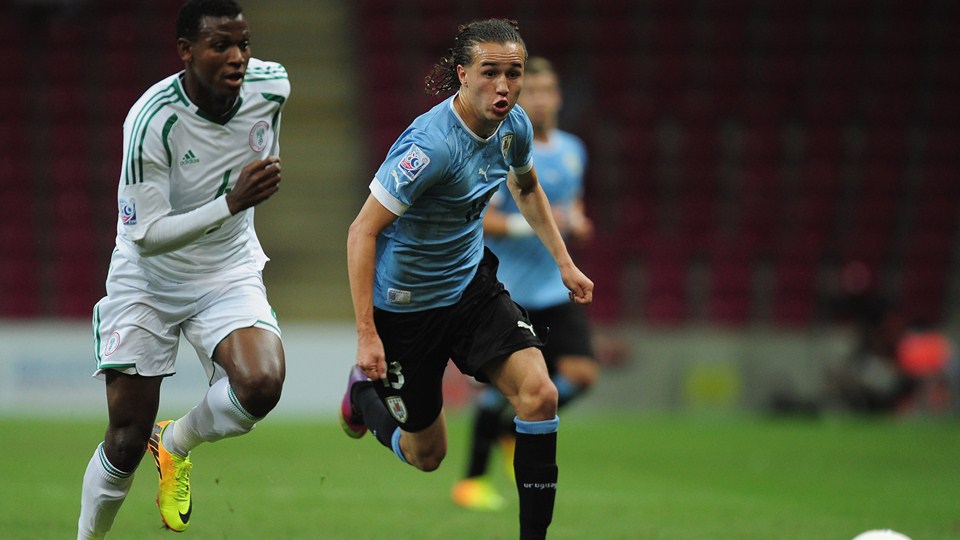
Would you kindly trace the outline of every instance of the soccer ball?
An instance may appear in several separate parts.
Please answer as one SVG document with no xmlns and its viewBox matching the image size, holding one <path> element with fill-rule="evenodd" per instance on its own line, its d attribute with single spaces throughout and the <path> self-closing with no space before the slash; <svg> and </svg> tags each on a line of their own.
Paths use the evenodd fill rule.
<svg viewBox="0 0 960 540">
<path fill-rule="evenodd" d="M 888 529 L 876 529 L 872 530 L 866 531 L 853 538 L 853 540 L 912 540 L 904 534 Z"/>
</svg>

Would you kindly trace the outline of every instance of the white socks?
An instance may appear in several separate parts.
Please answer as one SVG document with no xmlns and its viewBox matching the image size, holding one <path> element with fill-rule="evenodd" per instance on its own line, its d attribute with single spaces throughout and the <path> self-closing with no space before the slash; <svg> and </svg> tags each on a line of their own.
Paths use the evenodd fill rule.
<svg viewBox="0 0 960 540">
<path fill-rule="evenodd" d="M 169 452 L 184 456 L 201 443 L 214 441 L 247 433 L 255 426 L 257 419 L 248 414 L 238 402 L 229 385 L 227 377 L 223 377 L 211 386 L 201 402 L 185 415 L 171 424 L 163 433 L 163 445 Z M 122 472 L 107 461 L 101 442 L 88 464 L 83 480 L 80 517 L 78 523 L 78 540 L 102 539 L 109 530 L 132 484 L 134 472 Z"/>
<path fill-rule="evenodd" d="M 223 377 L 213 384 L 208 390 L 202 401 L 181 418 L 175 421 L 163 434 L 163 445 L 170 452 L 184 457 L 194 448 L 203 442 L 210 442 L 247 433 L 255 426 L 257 420 L 244 410 L 234 395 L 227 378 Z"/>
<path fill-rule="evenodd" d="M 107 461 L 101 442 L 88 464 L 83 480 L 80 517 L 78 523 L 78 540 L 101 539 L 109 531 L 120 508 L 132 484 L 134 472 L 124 472 L 117 469 Z"/>
</svg>

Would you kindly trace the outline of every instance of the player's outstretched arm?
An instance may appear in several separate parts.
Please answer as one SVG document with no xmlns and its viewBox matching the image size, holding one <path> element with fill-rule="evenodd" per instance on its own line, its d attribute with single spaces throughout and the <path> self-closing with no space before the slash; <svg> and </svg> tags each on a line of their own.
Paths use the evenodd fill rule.
<svg viewBox="0 0 960 540">
<path fill-rule="evenodd" d="M 531 168 L 528 172 L 508 177 L 508 186 L 522 214 L 556 261 L 565 285 L 570 291 L 570 299 L 577 303 L 586 304 L 592 302 L 593 282 L 577 268 L 570 256 L 557 225 L 553 217 L 548 199 L 538 181 L 535 169 Z"/>
<path fill-rule="evenodd" d="M 394 221 L 397 217 L 383 206 L 374 196 L 370 195 L 348 230 L 347 251 L 348 274 L 355 315 L 358 339 L 357 363 L 368 378 L 376 380 L 386 378 L 386 369 L 385 354 L 382 342 L 376 330 L 373 315 L 373 285 L 376 262 L 376 238 L 385 227 Z"/>
</svg>

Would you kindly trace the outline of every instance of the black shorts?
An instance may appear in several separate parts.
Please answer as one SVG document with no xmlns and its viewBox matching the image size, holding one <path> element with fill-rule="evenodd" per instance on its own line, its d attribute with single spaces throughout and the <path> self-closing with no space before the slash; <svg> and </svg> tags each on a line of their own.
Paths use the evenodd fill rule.
<svg viewBox="0 0 960 540">
<path fill-rule="evenodd" d="M 548 368 L 552 375 L 556 372 L 558 358 L 566 356 L 581 356 L 593 359 L 594 355 L 591 334 L 585 310 L 581 305 L 570 302 L 548 308 L 536 310 L 529 310 L 529 316 L 538 332 L 545 341 L 542 351 Z"/>
<path fill-rule="evenodd" d="M 484 367 L 493 361 L 501 361 L 514 352 L 531 347 L 541 347 L 543 343 L 535 332 L 526 311 L 514 302 L 496 277 L 499 260 L 486 248 L 476 274 L 457 303 L 451 306 L 411 313 L 399 313 L 375 309 L 374 318 L 378 333 L 384 345 L 388 376 L 384 383 L 374 385 L 381 399 L 405 431 L 415 432 L 428 428 L 439 415 L 443 404 L 442 379 L 448 359 L 452 359 L 460 371 L 488 383 Z"/>
</svg>

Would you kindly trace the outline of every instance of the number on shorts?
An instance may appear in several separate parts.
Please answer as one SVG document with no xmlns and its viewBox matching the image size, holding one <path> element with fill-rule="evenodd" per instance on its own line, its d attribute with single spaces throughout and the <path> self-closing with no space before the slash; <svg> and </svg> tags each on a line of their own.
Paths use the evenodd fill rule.
<svg viewBox="0 0 960 540">
<path fill-rule="evenodd" d="M 400 363 L 395 361 L 390 363 L 387 370 L 389 375 L 384 380 L 384 385 L 392 387 L 394 389 L 400 389 L 404 386 L 405 380 Z"/>
</svg>

